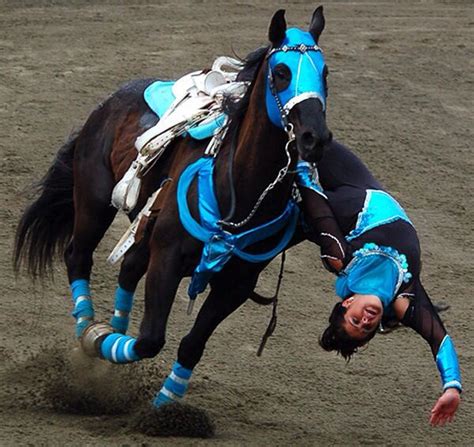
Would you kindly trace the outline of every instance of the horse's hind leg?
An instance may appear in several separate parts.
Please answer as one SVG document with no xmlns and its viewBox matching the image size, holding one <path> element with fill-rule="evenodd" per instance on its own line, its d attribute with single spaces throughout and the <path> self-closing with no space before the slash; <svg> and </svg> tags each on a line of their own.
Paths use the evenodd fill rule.
<svg viewBox="0 0 474 447">
<path fill-rule="evenodd" d="M 94 155 L 87 158 L 80 158 L 75 166 L 74 191 L 74 202 L 75 212 L 73 236 L 65 252 L 65 259 L 74 305 L 73 315 L 76 319 L 76 336 L 80 337 L 82 333 L 94 316 L 89 283 L 93 262 L 93 253 L 103 236 L 115 217 L 117 210 L 110 205 L 110 199 L 114 184 L 111 173 L 102 161 L 98 150 Z"/>
<path fill-rule="evenodd" d="M 155 398 L 153 404 L 158 407 L 166 403 L 178 400 L 184 396 L 193 370 L 201 358 L 208 340 L 219 324 L 245 302 L 255 287 L 259 271 L 255 271 L 255 266 L 251 266 L 246 273 L 248 264 L 243 264 L 238 261 L 240 269 L 228 269 L 211 282 L 211 291 L 201 309 L 191 330 L 182 340 L 179 347 L 177 360 L 172 367 L 172 371 L 165 381 L 162 388 Z"/>
</svg>

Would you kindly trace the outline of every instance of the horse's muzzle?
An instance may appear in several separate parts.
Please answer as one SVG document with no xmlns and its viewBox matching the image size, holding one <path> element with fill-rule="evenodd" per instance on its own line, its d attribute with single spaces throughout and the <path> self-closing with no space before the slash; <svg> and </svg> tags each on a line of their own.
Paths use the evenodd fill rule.
<svg viewBox="0 0 474 447">
<path fill-rule="evenodd" d="M 326 129 L 320 136 L 315 132 L 310 130 L 303 132 L 299 138 L 297 135 L 296 141 L 299 153 L 302 159 L 309 162 L 317 162 L 321 160 L 325 151 L 331 144 L 333 137 L 332 133 Z"/>
<path fill-rule="evenodd" d="M 326 149 L 331 143 L 333 137 L 326 124 L 326 119 L 323 104 L 319 99 L 311 97 L 296 104 L 289 112 L 289 120 L 294 126 L 294 131 L 296 139 L 296 144 L 300 157 L 306 161 L 311 162 L 316 162 L 321 159 Z"/>
</svg>

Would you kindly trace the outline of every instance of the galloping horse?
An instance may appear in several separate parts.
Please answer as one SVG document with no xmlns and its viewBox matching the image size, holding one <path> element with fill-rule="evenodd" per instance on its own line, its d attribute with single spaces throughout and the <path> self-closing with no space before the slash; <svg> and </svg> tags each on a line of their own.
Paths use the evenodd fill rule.
<svg viewBox="0 0 474 447">
<path fill-rule="evenodd" d="M 210 292 L 198 315 L 190 332 L 182 339 L 173 369 L 154 401 L 156 407 L 184 396 L 193 369 L 200 360 L 208 339 L 219 324 L 248 299 L 255 287 L 259 274 L 272 257 L 285 248 L 294 232 L 298 211 L 292 196 L 294 171 L 298 158 L 317 163 L 333 138 L 325 122 L 327 70 L 318 40 L 324 27 L 323 11 L 321 6 L 313 13 L 308 32 L 287 27 L 283 10 L 276 11 L 269 28 L 269 45 L 250 54 L 237 79 L 252 81 L 245 94 L 238 102 L 228 100 L 229 128 L 216 156 L 205 154 L 206 143 L 194 140 L 188 136 L 177 138 L 143 178 L 137 204 L 128 216 L 133 220 L 153 193 L 162 186 L 152 218 L 148 222 L 141 238 L 127 253 L 121 265 L 115 299 L 115 312 L 111 322 L 114 331 L 96 333 L 93 347 L 98 355 L 110 361 L 124 363 L 156 356 L 164 346 L 167 321 L 179 283 L 183 277 L 192 275 L 194 284 L 193 297 L 210 283 Z M 127 171 L 137 154 L 134 144 L 137 137 L 156 124 L 158 119 L 143 99 L 144 90 L 155 80 L 135 80 L 125 85 L 94 110 L 82 128 L 60 149 L 54 162 L 40 184 L 40 195 L 26 210 L 18 226 L 15 251 L 15 266 L 17 271 L 24 262 L 33 276 L 44 276 L 56 255 L 63 251 L 73 298 L 77 337 L 82 338 L 87 330 L 94 327 L 94 314 L 89 284 L 95 249 L 118 211 L 110 205 L 113 188 Z M 125 335 L 134 292 L 140 279 L 146 272 L 145 309 L 137 339 Z"/>
</svg>

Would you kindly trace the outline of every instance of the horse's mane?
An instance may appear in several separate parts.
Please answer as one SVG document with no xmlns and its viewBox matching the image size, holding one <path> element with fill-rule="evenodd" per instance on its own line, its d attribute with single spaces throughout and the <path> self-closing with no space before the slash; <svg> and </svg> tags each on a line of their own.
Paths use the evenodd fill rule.
<svg viewBox="0 0 474 447">
<path fill-rule="evenodd" d="M 237 81 L 241 81 L 252 82 L 243 97 L 239 99 L 229 96 L 223 101 L 223 110 L 229 117 L 231 121 L 231 126 L 239 123 L 248 108 L 257 72 L 265 58 L 265 56 L 268 50 L 268 46 L 264 47 L 261 47 L 248 54 L 246 58 L 241 61 L 245 64 L 237 76 Z"/>
</svg>

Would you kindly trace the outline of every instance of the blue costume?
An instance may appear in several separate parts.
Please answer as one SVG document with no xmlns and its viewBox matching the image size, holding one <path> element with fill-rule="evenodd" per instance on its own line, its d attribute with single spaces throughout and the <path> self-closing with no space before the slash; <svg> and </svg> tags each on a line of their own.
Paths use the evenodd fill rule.
<svg viewBox="0 0 474 447">
<path fill-rule="evenodd" d="M 377 295 L 384 306 L 384 319 L 394 318 L 392 303 L 399 296 L 409 297 L 410 304 L 401 322 L 415 330 L 429 343 L 439 371 L 444 389 L 451 388 L 462 389 L 459 366 L 453 343 L 421 283 L 420 276 L 420 248 L 415 228 L 406 213 L 396 200 L 387 193 L 362 162 L 344 146 L 334 142 L 318 164 L 317 173 L 308 163 L 300 162 L 298 166 L 298 183 L 303 200 L 302 205 L 308 226 L 308 238 L 320 244 L 323 260 L 331 271 L 331 260 L 340 260 L 345 267 L 340 271 L 334 271 L 338 275 L 335 285 L 337 295 L 343 300 L 356 293 Z"/>
</svg>

